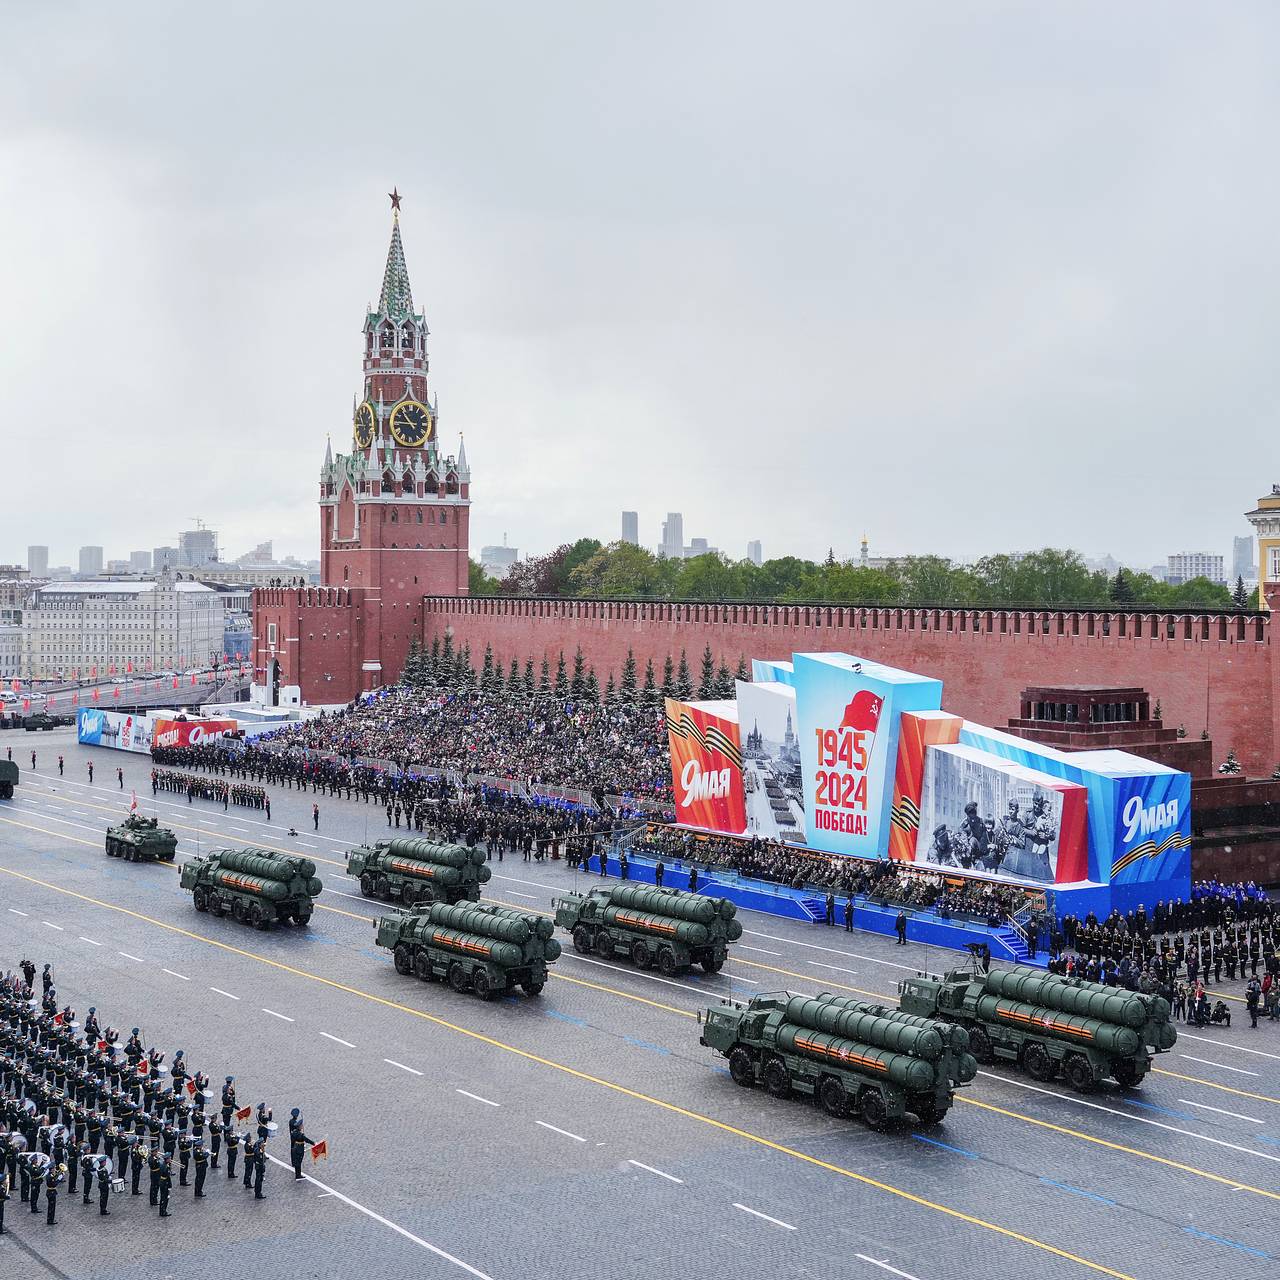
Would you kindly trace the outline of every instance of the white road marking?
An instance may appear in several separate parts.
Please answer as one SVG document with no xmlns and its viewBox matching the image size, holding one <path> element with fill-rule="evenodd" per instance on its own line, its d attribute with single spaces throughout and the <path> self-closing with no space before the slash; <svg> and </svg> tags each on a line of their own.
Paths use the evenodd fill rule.
<svg viewBox="0 0 1280 1280">
<path fill-rule="evenodd" d="M 797 1230 L 795 1226 L 782 1221 L 762 1212 L 734 1201 L 733 1207 L 771 1223 L 779 1227 L 789 1230 Z"/>
<path fill-rule="evenodd" d="M 46 927 L 59 931 L 65 931 L 63 927 L 48 921 L 42 921 L 42 924 Z"/>
<path fill-rule="evenodd" d="M 1185 1099 L 1177 1099 L 1180 1104 L 1187 1105 L 1219 1114 L 1261 1125 L 1264 1121 L 1241 1114 Z"/>
<path fill-rule="evenodd" d="M 260 1011 L 287 1022 L 295 1022 L 294 1018 L 286 1016 L 268 1008 L 263 1007 Z"/>
<path fill-rule="evenodd" d="M 402 1070 L 421 1077 L 424 1073 L 394 1060 L 385 1059 L 383 1061 Z"/>
<path fill-rule="evenodd" d="M 861 976 L 851 969 L 844 967 L 811 961 L 805 961 L 808 965 L 836 971 L 855 976 Z"/>
<path fill-rule="evenodd" d="M 561 957 L 605 968 L 616 973 L 641 977 L 651 981 L 693 992 L 704 999 L 708 991 L 697 987 L 633 968 L 626 968 L 595 958 L 582 955 L 566 948 Z"/>
<path fill-rule="evenodd" d="M 510 890 L 511 896 L 518 896 L 528 900 L 532 900 L 534 901 L 538 900 L 535 895 L 531 895 L 518 891 Z"/>
<path fill-rule="evenodd" d="M 1273 1059 L 1280 1060 L 1280 1054 L 1275 1054 L 1241 1045 L 1217 1040 L 1188 1033 L 1179 1028 L 1179 1040 L 1193 1040 L 1214 1045 L 1219 1048 L 1249 1053 Z"/>
<path fill-rule="evenodd" d="M 1044 1088 L 1022 1081 L 1000 1076 L 988 1071 L 980 1071 L 978 1074 L 1002 1083 L 1042 1094 L 1056 1099 L 1124 1118 L 1132 1122 L 1141 1123 L 1269 1161 L 1280 1163 L 1280 1155 L 1273 1155 L 1165 1123 L 1148 1117 L 1137 1115 Z"/>
<path fill-rule="evenodd" d="M 83 941 L 90 945 L 97 946 L 103 945 L 102 943 L 83 936 L 79 936 L 79 940 Z"/>
<path fill-rule="evenodd" d="M 9 912 L 17 915 L 26 917 L 29 913 L 24 912 L 14 908 L 8 908 Z"/>
<path fill-rule="evenodd" d="M 338 1199 L 350 1207 L 392 1230 L 404 1238 L 444 1260 L 460 1268 L 478 1280 L 493 1280 L 490 1276 L 442 1249 L 422 1239 L 386 1218 L 362 1205 L 307 1174 L 303 1174 L 304 1178 L 319 1188 L 326 1194 Z M 291 1168 L 287 1163 L 268 1153 L 268 1159 L 285 1169 Z"/>
<path fill-rule="evenodd" d="M 314 849 L 318 847 L 314 844 L 305 840 L 297 839 L 296 843 L 305 847 Z"/>
<path fill-rule="evenodd" d="M 1189 1055 L 1179 1055 L 1187 1060 L 1240 1074 L 1257 1077 L 1259 1073 L 1239 1068 Z"/>
<path fill-rule="evenodd" d="M 663 1171 L 633 1159 L 627 1160 L 631 1165 L 678 1184 L 683 1185 L 683 1180 Z"/>
<path fill-rule="evenodd" d="M 124 957 L 140 963 L 146 963 L 139 957 L 122 951 L 118 951 L 119 954 Z"/>
<path fill-rule="evenodd" d="M 233 1000 L 240 1000 L 239 996 L 230 993 L 218 988 L 210 987 L 210 990 Z"/>
<path fill-rule="evenodd" d="M 455 1092 L 481 1103 L 494 1107 L 501 1106 L 498 1103 L 463 1089 L 457 1088 Z"/>
<path fill-rule="evenodd" d="M 356 895 L 345 893 L 341 891 L 334 890 L 331 888 L 327 891 L 330 895 L 334 895 L 359 901 L 369 902 L 370 900 L 360 895 Z"/>
<path fill-rule="evenodd" d="M 759 985 L 760 980 L 752 979 L 735 974 L 732 979 L 735 982 L 740 982 L 752 985 Z"/>
<path fill-rule="evenodd" d="M 801 941 L 797 939 L 789 939 L 752 930 L 744 930 L 746 936 L 756 936 L 788 945 L 822 951 L 849 959 L 858 959 L 916 973 L 919 972 L 920 966 L 899 963 L 859 953 L 849 953 L 840 949 Z"/>
<path fill-rule="evenodd" d="M 334 1036 L 322 1030 L 319 1034 L 324 1037 L 350 1048 L 355 1048 L 354 1044 L 338 1037 Z"/>
<path fill-rule="evenodd" d="M 918 1280 L 915 1276 L 894 1267 L 884 1261 L 874 1259 L 859 1252 L 856 1257 L 872 1266 L 879 1268 L 904 1280 Z"/>
<path fill-rule="evenodd" d="M 185 981 L 191 980 L 187 976 L 165 968 L 161 970 L 165 973 Z"/>
<path fill-rule="evenodd" d="M 740 944 L 738 948 L 740 950 L 755 952 L 777 958 L 782 958 L 782 953 L 762 948 L 750 946 L 745 944 Z"/>
<path fill-rule="evenodd" d="M 567 1137 L 579 1142 L 585 1143 L 586 1139 L 578 1135 L 572 1133 L 540 1120 L 534 1121 L 539 1126 Z"/>
</svg>

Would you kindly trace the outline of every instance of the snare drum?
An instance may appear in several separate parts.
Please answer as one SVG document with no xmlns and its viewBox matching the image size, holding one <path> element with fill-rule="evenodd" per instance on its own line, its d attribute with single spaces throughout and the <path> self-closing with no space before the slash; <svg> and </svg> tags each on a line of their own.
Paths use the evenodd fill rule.
<svg viewBox="0 0 1280 1280">
<path fill-rule="evenodd" d="M 113 1178 L 110 1183 L 111 1190 L 116 1193 L 124 1193 L 126 1187 L 125 1178 Z"/>
<path fill-rule="evenodd" d="M 269 1136 L 277 1132 L 278 1128 L 278 1124 L 273 1121 L 269 1121 L 263 1126 Z"/>
</svg>

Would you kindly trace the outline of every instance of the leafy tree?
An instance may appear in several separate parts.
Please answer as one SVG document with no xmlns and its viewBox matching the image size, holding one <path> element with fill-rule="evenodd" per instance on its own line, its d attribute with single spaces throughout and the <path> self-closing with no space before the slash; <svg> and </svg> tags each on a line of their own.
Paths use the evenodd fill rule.
<svg viewBox="0 0 1280 1280">
<path fill-rule="evenodd" d="M 1153 715 L 1153 719 L 1158 720 L 1162 720 L 1162 704 L 1160 699 L 1157 699 L 1154 709 Z"/>
<path fill-rule="evenodd" d="M 743 598 L 743 575 L 738 566 L 719 553 L 708 553 L 678 562 L 679 567 L 672 593 L 677 599 L 702 600 L 737 599 Z"/>
<path fill-rule="evenodd" d="M 658 596 L 661 577 L 658 558 L 646 549 L 629 543 L 617 542 L 598 549 L 574 567 L 570 574 L 570 590 L 578 596 L 632 598 L 645 598 Z"/>
<path fill-rule="evenodd" d="M 624 701 L 633 701 L 636 691 L 637 669 L 636 661 L 633 649 L 629 647 L 623 664 L 619 686 L 620 693 Z"/>
<path fill-rule="evenodd" d="M 559 653 L 554 684 L 554 691 L 557 698 L 563 699 L 568 695 L 569 689 L 566 662 L 563 649 Z"/>
<path fill-rule="evenodd" d="M 469 559 L 468 591 L 471 596 L 492 596 L 504 593 L 506 589 L 504 583 L 490 577 L 480 564 L 473 559 Z"/>
<path fill-rule="evenodd" d="M 530 558 L 513 566 L 502 586 L 504 593 L 514 595 L 571 595 L 571 579 L 574 570 L 594 555 L 602 546 L 597 539 L 583 538 L 572 544 L 564 544 L 544 556 Z"/>
<path fill-rule="evenodd" d="M 715 662 L 711 647 L 708 641 L 702 656 L 700 678 L 697 690 L 697 696 L 701 699 L 708 699 L 714 696 L 715 690 Z"/>
</svg>

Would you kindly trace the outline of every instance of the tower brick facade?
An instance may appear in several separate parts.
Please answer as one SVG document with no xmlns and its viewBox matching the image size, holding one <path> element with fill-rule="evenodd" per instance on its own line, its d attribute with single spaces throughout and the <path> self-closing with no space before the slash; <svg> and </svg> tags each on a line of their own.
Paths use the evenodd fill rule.
<svg viewBox="0 0 1280 1280">
<path fill-rule="evenodd" d="M 268 687 L 268 701 L 275 701 L 279 690 L 295 685 L 306 703 L 346 702 L 361 691 L 397 680 L 412 640 L 421 633 L 423 595 L 459 596 L 468 592 L 470 479 L 464 445 L 452 456 L 439 450 L 439 406 L 428 390 L 428 329 L 423 311 L 415 308 L 402 245 L 396 195 L 391 238 L 377 307 L 366 314 L 363 330 L 362 382 L 353 402 L 350 452 L 335 454 L 327 444 L 319 479 L 321 588 L 271 587 L 254 592 L 254 681 Z"/>
</svg>

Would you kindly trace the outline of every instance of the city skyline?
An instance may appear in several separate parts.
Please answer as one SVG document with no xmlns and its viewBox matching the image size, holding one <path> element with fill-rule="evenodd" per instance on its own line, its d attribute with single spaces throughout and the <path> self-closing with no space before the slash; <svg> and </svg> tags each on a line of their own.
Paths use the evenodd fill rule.
<svg viewBox="0 0 1280 1280">
<path fill-rule="evenodd" d="M 135 13 L 16 11 L 8 49 L 42 48 L 40 62 L 11 56 L 0 90 L 9 126 L 0 144 L 14 197 L 0 201 L 0 232 L 10 249 L 0 373 L 0 415 L 14 425 L 7 461 L 20 477 L 43 474 L 51 444 L 111 493 L 163 494 L 215 519 L 228 546 L 273 537 L 282 555 L 315 556 L 316 435 L 350 439 L 350 365 L 360 351 L 359 314 L 378 287 L 366 247 L 385 233 L 385 191 L 399 185 L 410 267 L 431 326 L 445 447 L 464 433 L 480 484 L 474 543 L 496 545 L 507 528 L 531 551 L 618 527 L 613 488 L 590 477 L 618 473 L 674 509 L 716 511 L 715 542 L 735 549 L 758 537 L 777 556 L 825 550 L 854 493 L 860 523 L 893 551 L 944 550 L 958 560 L 1026 545 L 1119 547 L 1139 565 L 1165 559 L 1171 543 L 1226 552 L 1243 527 L 1239 496 L 1268 486 L 1255 461 L 1272 453 L 1275 280 L 1265 268 L 1280 180 L 1257 161 L 1280 90 L 1262 53 L 1280 34 L 1280 14 L 1258 10 L 1152 25 L 1142 8 L 1110 12 L 1099 43 L 1096 9 L 1006 15 L 996 31 L 932 10 L 912 16 L 828 7 L 817 16 L 822 39 L 779 43 L 745 16 L 732 59 L 720 58 L 724 24 L 709 12 L 682 15 L 679 56 L 658 19 L 621 46 L 605 14 L 511 13 L 499 48 L 480 13 L 406 12 L 401 34 L 436 50 L 434 95 L 492 103 L 490 112 L 433 113 L 432 129 L 401 138 L 392 161 L 369 141 L 365 90 L 345 70 L 360 19 L 331 8 L 311 10 L 302 47 L 287 13 L 264 12 L 251 45 L 229 24 L 199 31 L 209 57 L 186 64 L 195 18 L 156 25 Z M 137 547 L 135 503 L 67 504 L 64 542 Z M 40 485 L 12 488 L 13 559 L 48 513 Z M 1202 466 L 1205 423 L 1227 422 L 1234 447 Z M 546 73 L 586 58 L 613 68 L 602 81 Z M 94 336 L 68 365 L 61 340 L 69 325 Z M 961 476 L 985 495 L 955 520 Z M 657 67 L 665 78 L 660 102 L 642 88 Z M 388 109 L 410 108 L 409 90 L 392 88 Z M 1073 501 L 1045 503 L 1046 484 Z"/>
</svg>

